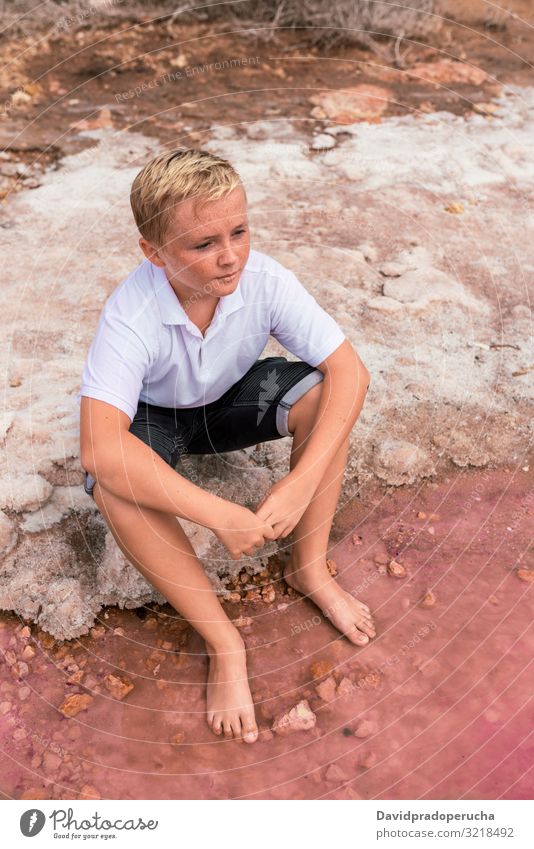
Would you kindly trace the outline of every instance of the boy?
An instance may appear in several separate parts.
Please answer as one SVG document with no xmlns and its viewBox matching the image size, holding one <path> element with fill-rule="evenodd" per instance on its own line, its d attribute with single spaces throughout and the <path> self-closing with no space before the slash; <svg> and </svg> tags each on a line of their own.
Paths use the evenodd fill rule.
<svg viewBox="0 0 534 849">
<path fill-rule="evenodd" d="M 239 175 L 227 161 L 201 150 L 185 149 L 159 155 L 143 168 L 132 183 L 131 204 L 145 260 L 116 288 L 106 302 L 82 373 L 80 426 L 81 462 L 86 474 L 86 491 L 91 494 L 123 553 L 205 639 L 210 662 L 207 690 L 207 720 L 214 733 L 254 742 L 258 734 L 246 668 L 246 654 L 242 638 L 225 613 L 178 519 L 183 518 L 212 529 L 234 560 L 253 552 L 267 540 L 283 538 L 293 531 L 295 540 L 284 576 L 289 585 L 310 597 L 344 635 L 356 645 L 364 645 L 376 634 L 368 607 L 338 586 L 326 568 L 328 540 L 347 457 L 348 436 L 360 412 L 369 383 L 369 373 L 334 320 L 317 303 L 290 271 L 268 256 L 250 249 L 246 196 Z M 255 512 L 207 492 L 174 470 L 180 455 L 231 451 L 286 436 L 293 436 L 290 471 L 271 488 Z M 259 359 L 270 334 L 300 360 L 289 362 L 284 358 Z"/>
</svg>

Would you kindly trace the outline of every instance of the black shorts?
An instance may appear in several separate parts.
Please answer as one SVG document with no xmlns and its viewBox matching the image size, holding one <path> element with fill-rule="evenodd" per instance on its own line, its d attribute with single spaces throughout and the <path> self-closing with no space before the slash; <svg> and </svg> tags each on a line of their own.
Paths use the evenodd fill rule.
<svg viewBox="0 0 534 849">
<path fill-rule="evenodd" d="M 288 428 L 288 418 L 290 407 L 323 378 L 322 372 L 302 361 L 289 361 L 284 357 L 269 357 L 257 361 L 242 378 L 215 401 L 204 406 L 192 408 L 165 408 L 140 401 L 129 431 L 151 447 L 158 455 L 174 468 L 182 454 L 212 454 L 232 451 L 291 435 Z M 95 479 L 86 471 L 84 486 L 86 493 L 92 496 Z"/>
</svg>

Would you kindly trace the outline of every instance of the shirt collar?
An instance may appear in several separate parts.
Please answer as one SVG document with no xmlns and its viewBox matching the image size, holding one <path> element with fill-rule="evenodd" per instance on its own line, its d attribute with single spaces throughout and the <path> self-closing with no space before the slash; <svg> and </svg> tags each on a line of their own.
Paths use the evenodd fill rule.
<svg viewBox="0 0 534 849">
<path fill-rule="evenodd" d="M 174 325 L 187 324 L 189 319 L 182 305 L 168 280 L 163 268 L 150 263 L 153 269 L 155 294 L 158 303 L 163 325 Z M 220 298 L 214 317 L 214 321 L 220 315 L 227 316 L 245 305 L 241 289 L 241 279 L 235 290 L 228 295 Z"/>
</svg>

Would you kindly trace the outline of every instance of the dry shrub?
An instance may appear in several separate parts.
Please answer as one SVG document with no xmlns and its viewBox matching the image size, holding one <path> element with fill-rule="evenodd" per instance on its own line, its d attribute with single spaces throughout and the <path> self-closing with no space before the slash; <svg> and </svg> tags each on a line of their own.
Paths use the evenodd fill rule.
<svg viewBox="0 0 534 849">
<path fill-rule="evenodd" d="M 279 28 L 300 29 L 306 42 L 324 45 L 355 43 L 371 46 L 382 36 L 398 40 L 404 38 L 424 39 L 437 33 L 441 26 L 440 13 L 444 0 L 345 0 L 235 0 L 210 6 L 198 0 L 188 0 L 179 4 L 174 0 L 136 0 L 49 0 L 43 3 L 38 0 L 0 0 L 0 19 L 5 38 L 49 30 L 51 35 L 65 30 L 74 31 L 80 28 L 101 26 L 107 22 L 153 18 L 174 22 L 190 20 L 214 20 L 253 29 L 255 36 L 264 39 L 275 38 Z"/>
<path fill-rule="evenodd" d="M 403 3 L 392 0 L 247 0 L 206 11 L 206 15 L 221 16 L 227 8 L 235 18 L 259 23 L 273 33 L 279 28 L 304 28 L 308 38 L 317 43 L 368 43 L 369 39 L 379 36 L 393 36 L 397 38 L 425 38 L 438 32 L 442 24 L 440 13 L 443 0 L 407 0 Z"/>
</svg>

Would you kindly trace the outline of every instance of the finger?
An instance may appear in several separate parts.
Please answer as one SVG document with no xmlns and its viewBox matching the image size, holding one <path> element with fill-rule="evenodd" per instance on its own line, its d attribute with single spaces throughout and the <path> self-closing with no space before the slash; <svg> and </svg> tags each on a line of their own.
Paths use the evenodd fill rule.
<svg viewBox="0 0 534 849">
<path fill-rule="evenodd" d="M 267 539 L 271 540 L 275 538 L 275 533 L 273 528 L 270 524 L 266 524 L 262 530 L 262 533 L 265 539 Z"/>
<path fill-rule="evenodd" d="M 267 517 L 271 515 L 272 511 L 270 507 L 264 504 L 258 509 L 257 508 L 255 515 L 263 522 L 267 521 Z"/>
</svg>

